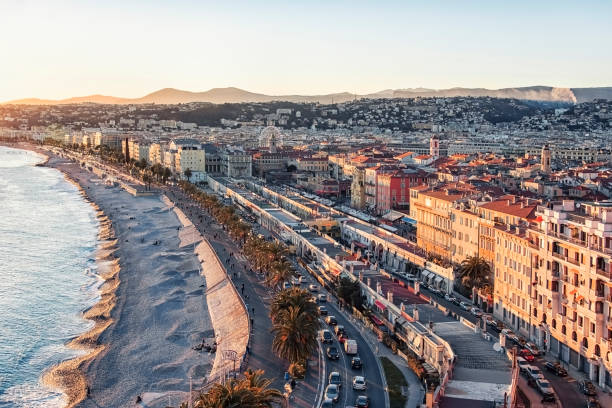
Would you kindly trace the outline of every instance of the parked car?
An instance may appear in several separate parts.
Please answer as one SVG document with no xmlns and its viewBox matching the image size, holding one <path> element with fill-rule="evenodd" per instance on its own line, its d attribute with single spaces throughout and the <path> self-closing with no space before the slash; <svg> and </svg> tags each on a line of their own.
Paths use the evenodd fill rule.
<svg viewBox="0 0 612 408">
<path fill-rule="evenodd" d="M 334 371 L 329 374 L 328 381 L 329 384 L 334 384 L 338 386 L 338 388 L 340 388 L 342 384 L 342 379 L 340 373 L 336 371 Z"/>
<path fill-rule="evenodd" d="M 312 292 L 317 292 L 318 290 L 318 288 L 316 284 L 310 284 L 309 286 L 309 290 Z"/>
<path fill-rule="evenodd" d="M 351 368 L 354 369 L 361 369 L 362 367 L 362 362 L 359 356 L 354 356 L 351 360 Z"/>
<path fill-rule="evenodd" d="M 366 390 L 367 387 L 365 378 L 362 376 L 354 376 L 352 382 L 352 386 L 353 390 Z"/>
<path fill-rule="evenodd" d="M 519 367 L 520 372 L 525 373 L 529 365 L 527 361 L 522 357 L 517 357 L 517 364 Z"/>
<path fill-rule="evenodd" d="M 568 375 L 567 370 L 562 367 L 559 363 L 553 362 L 546 362 L 545 364 L 545 368 L 549 371 L 554 373 L 554 374 L 558 376 L 563 377 Z"/>
<path fill-rule="evenodd" d="M 538 356 L 542 354 L 542 353 L 538 347 L 532 342 L 527 342 L 524 344 L 524 348 L 530 351 L 534 356 Z"/>
<path fill-rule="evenodd" d="M 554 393 L 553 389 L 549 381 L 548 381 L 544 379 L 538 379 L 540 380 L 536 380 L 536 383 L 538 391 L 543 395 L 543 401 L 547 402 L 551 402 L 555 400 Z"/>
<path fill-rule="evenodd" d="M 326 387 L 325 392 L 325 398 L 328 399 L 332 400 L 333 402 L 337 402 L 339 398 L 339 387 L 334 384 L 330 384 Z"/>
<path fill-rule="evenodd" d="M 289 282 L 284 282 L 283 285 L 283 289 L 290 289 L 292 286 L 293 285 Z"/>
<path fill-rule="evenodd" d="M 466 303 L 462 301 L 459 304 L 459 305 L 462 309 L 467 311 L 470 308 L 467 303 Z"/>
<path fill-rule="evenodd" d="M 444 297 L 447 301 L 452 302 L 455 300 L 456 300 L 456 298 L 450 294 L 449 295 L 448 293 L 444 295 Z"/>
<path fill-rule="evenodd" d="M 337 321 L 335 316 L 331 315 L 330 315 L 325 318 L 325 321 L 327 324 L 332 326 L 337 325 Z"/>
<path fill-rule="evenodd" d="M 536 381 L 541 379 L 545 379 L 542 372 L 538 367 L 531 365 L 529 365 L 526 369 L 526 373 L 529 378 Z"/>
<path fill-rule="evenodd" d="M 333 343 L 333 337 L 330 331 L 326 329 L 324 329 L 319 331 L 319 340 L 323 343 Z"/>
<path fill-rule="evenodd" d="M 328 314 L 328 310 L 327 310 L 326 306 L 320 306 L 318 307 L 320 315 L 325 316 Z"/>
<path fill-rule="evenodd" d="M 337 336 L 345 334 L 345 329 L 343 325 L 337 325 L 334 327 L 334 331 Z"/>
<path fill-rule="evenodd" d="M 360 408 L 369 408 L 369 399 L 367 396 L 361 395 L 362 396 L 358 396 L 355 401 L 355 407 Z"/>
<path fill-rule="evenodd" d="M 592 383 L 592 382 L 587 380 L 583 380 L 579 382 L 579 388 L 582 393 L 588 396 L 596 396 L 597 392 L 595 387 Z"/>
<path fill-rule="evenodd" d="M 499 333 L 500 332 L 504 329 L 504 325 L 501 321 L 494 319 L 492 319 L 490 326 L 497 332 Z"/>
<path fill-rule="evenodd" d="M 525 359 L 526 361 L 531 363 L 531 362 L 535 361 L 535 357 L 526 349 L 522 349 L 519 351 L 519 355 Z"/>
<path fill-rule="evenodd" d="M 334 346 L 329 346 L 331 347 L 327 347 L 326 352 L 327 357 L 331 360 L 338 360 L 340 357 L 338 348 L 337 348 Z"/>
<path fill-rule="evenodd" d="M 470 313 L 475 316 L 479 318 L 483 315 L 482 311 L 480 309 L 476 307 L 472 307 L 470 310 Z"/>
</svg>

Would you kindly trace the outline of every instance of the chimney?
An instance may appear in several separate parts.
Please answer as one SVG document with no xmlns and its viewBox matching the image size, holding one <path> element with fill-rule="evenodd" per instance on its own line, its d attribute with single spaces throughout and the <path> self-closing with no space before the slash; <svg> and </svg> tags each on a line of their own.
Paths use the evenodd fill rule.
<svg viewBox="0 0 612 408">
<path fill-rule="evenodd" d="M 359 273 L 359 281 L 363 282 L 363 273 L 361 270 Z"/>
<path fill-rule="evenodd" d="M 376 285 L 376 292 L 381 295 L 382 295 L 382 286 L 380 282 L 377 282 Z"/>
<path fill-rule="evenodd" d="M 511 205 L 511 201 L 509 198 L 507 201 L 507 206 L 510 206 Z"/>
<path fill-rule="evenodd" d="M 522 210 L 525 206 L 525 203 L 523 202 L 520 203 L 520 207 Z"/>
<path fill-rule="evenodd" d="M 419 311 L 417 307 L 415 305 L 413 312 L 413 319 L 414 317 L 415 321 L 418 321 L 419 319 Z"/>
<path fill-rule="evenodd" d="M 393 303 L 393 294 L 392 290 L 388 290 L 387 293 L 387 299 L 392 305 Z"/>
</svg>

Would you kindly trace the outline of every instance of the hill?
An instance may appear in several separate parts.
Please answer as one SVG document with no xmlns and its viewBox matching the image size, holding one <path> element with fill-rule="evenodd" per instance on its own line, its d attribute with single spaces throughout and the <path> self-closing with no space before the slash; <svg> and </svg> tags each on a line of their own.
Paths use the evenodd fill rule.
<svg viewBox="0 0 612 408">
<path fill-rule="evenodd" d="M 235 87 L 215 88 L 202 92 L 194 92 L 168 88 L 162 89 L 139 98 L 124 98 L 101 95 L 94 95 L 77 97 L 61 100 L 46 100 L 34 98 L 15 100 L 6 103 L 12 104 L 43 105 L 88 103 L 109 104 L 174 104 L 196 102 L 207 102 L 216 104 L 229 103 L 258 102 L 285 101 L 299 103 L 320 103 L 325 104 L 346 102 L 358 98 L 403 98 L 426 97 L 479 97 L 512 98 L 526 100 L 577 103 L 591 101 L 595 99 L 612 99 L 612 87 L 578 88 L 561 88 L 542 86 L 532 86 L 530 87 L 504 88 L 494 90 L 483 88 L 454 88 L 437 90 L 421 88 L 405 89 L 387 89 L 374 93 L 362 95 L 357 95 L 346 92 L 321 95 L 268 95 L 250 92 Z"/>
</svg>

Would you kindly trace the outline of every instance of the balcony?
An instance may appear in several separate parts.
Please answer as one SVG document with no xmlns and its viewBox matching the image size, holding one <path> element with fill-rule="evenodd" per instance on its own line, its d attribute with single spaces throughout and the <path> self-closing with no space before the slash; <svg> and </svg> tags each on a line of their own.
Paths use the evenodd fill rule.
<svg viewBox="0 0 612 408">
<path fill-rule="evenodd" d="M 601 276 L 608 278 L 610 278 L 612 277 L 612 273 L 610 271 L 610 267 L 607 268 L 607 270 L 603 269 L 600 269 L 598 266 L 596 269 L 596 273 Z"/>
</svg>

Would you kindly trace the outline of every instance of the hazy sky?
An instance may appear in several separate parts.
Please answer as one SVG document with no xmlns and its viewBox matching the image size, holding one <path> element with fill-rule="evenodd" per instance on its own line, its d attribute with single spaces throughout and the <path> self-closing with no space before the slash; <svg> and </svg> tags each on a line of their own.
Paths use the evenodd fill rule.
<svg viewBox="0 0 612 408">
<path fill-rule="evenodd" d="M 612 86 L 612 1 L 413 1 L 268 1 L 106 0 L 102 1 L 0 0 L 0 101 L 26 97 L 59 98 L 97 93 L 135 98 L 166 86 L 199 92 L 214 87 L 235 86 L 252 91 L 273 94 L 317 94 L 343 91 L 365 93 L 391 88 L 501 87 L 539 85 L 570 87 Z"/>
</svg>

